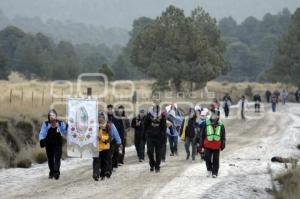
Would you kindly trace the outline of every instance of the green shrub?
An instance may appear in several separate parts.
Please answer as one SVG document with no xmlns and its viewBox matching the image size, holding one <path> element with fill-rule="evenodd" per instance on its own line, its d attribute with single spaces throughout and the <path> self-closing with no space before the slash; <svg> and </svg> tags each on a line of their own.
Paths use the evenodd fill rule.
<svg viewBox="0 0 300 199">
<path fill-rule="evenodd" d="M 41 164 L 47 161 L 47 156 L 45 150 L 40 148 L 36 148 L 32 150 L 32 157 L 35 162 L 39 164 Z"/>
<path fill-rule="evenodd" d="M 25 159 L 21 159 L 16 161 L 16 166 L 20 168 L 30 168 L 32 164 L 32 161 L 30 159 L 26 158 Z"/>
</svg>

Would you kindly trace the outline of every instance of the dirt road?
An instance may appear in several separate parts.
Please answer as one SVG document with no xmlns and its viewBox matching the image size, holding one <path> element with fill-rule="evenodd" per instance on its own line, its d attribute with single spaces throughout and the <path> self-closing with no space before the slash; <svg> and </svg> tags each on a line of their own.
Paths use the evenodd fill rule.
<svg viewBox="0 0 300 199">
<path fill-rule="evenodd" d="M 248 111 L 248 120 L 244 121 L 233 118 L 225 120 L 228 141 L 226 148 L 221 154 L 221 165 L 219 177 L 215 179 L 205 177 L 205 166 L 198 156 L 195 162 L 185 160 L 185 153 L 183 147 L 183 143 L 179 143 L 179 157 L 167 157 L 167 161 L 163 165 L 160 173 L 150 173 L 148 163 L 139 163 L 135 156 L 135 152 L 131 149 L 127 154 L 126 164 L 118 169 L 109 180 L 94 182 L 91 176 L 92 170 L 91 160 L 67 160 L 62 162 L 61 180 L 56 181 L 47 179 L 48 170 L 46 165 L 37 165 L 30 169 L 9 169 L 0 171 L 0 198 L 60 198 L 178 198 L 269 198 L 270 196 L 265 192 L 264 188 L 272 188 L 268 168 L 278 171 L 284 169 L 282 164 L 271 164 L 270 160 L 271 156 L 289 156 L 293 155 L 299 158 L 299 153 L 295 146 L 300 140 L 299 134 L 300 105 L 294 104 L 279 107 L 278 113 L 271 113 L 267 107 L 265 112 L 258 114 Z"/>
</svg>

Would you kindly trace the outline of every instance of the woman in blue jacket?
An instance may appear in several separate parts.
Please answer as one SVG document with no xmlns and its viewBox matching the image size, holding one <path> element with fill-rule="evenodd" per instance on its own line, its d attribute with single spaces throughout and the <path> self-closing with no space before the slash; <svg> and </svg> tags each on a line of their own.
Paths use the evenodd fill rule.
<svg viewBox="0 0 300 199">
<path fill-rule="evenodd" d="M 60 173 L 60 162 L 62 154 L 62 136 L 66 136 L 67 134 L 67 127 L 64 122 L 57 120 L 57 112 L 53 109 L 49 111 L 48 116 L 48 121 L 43 122 L 39 135 L 40 144 L 41 148 L 46 147 L 46 152 L 48 160 L 48 164 L 50 172 L 49 173 L 49 179 L 55 178 L 57 180 L 59 179 Z"/>
</svg>

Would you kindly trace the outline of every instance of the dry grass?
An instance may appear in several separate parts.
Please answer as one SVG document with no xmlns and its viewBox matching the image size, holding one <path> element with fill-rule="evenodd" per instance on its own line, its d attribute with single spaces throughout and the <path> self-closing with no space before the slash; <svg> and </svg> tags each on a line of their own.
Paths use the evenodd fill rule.
<svg viewBox="0 0 300 199">
<path fill-rule="evenodd" d="M 300 193 L 300 170 L 299 168 L 295 168 L 288 171 L 287 172 L 276 177 L 275 180 L 278 181 L 281 186 L 281 188 L 279 191 L 275 191 L 275 193 L 274 195 L 276 199 L 299 199 Z"/>
<path fill-rule="evenodd" d="M 28 113 L 37 117 L 41 117 L 49 108 L 52 103 L 54 106 L 64 112 L 65 106 L 59 104 L 65 104 L 65 99 L 70 96 L 76 97 L 77 96 L 86 94 L 86 88 L 91 86 L 94 96 L 98 96 L 99 102 L 104 102 L 104 104 L 118 102 L 131 102 L 131 98 L 132 84 L 128 81 L 110 82 L 105 96 L 103 96 L 104 92 L 104 83 L 93 81 L 86 82 L 86 80 L 79 85 L 75 82 L 42 82 L 35 80 L 28 81 L 20 79 L 17 81 L 0 81 L 0 91 L 1 115 L 21 113 Z M 245 91 L 249 86 L 253 93 L 260 92 L 263 96 L 266 89 L 273 91 L 278 90 L 280 91 L 286 87 L 290 92 L 294 92 L 296 88 L 290 85 L 284 85 L 279 83 L 275 84 L 266 84 L 245 82 L 241 83 L 219 82 L 212 81 L 207 83 L 207 91 L 216 93 L 217 98 L 221 99 L 224 94 L 227 93 L 231 94 L 232 98 L 237 100 L 241 95 L 245 94 Z M 133 81 L 133 88 L 138 92 L 138 102 L 152 102 L 151 87 L 152 81 Z M 171 101 L 190 100 L 186 93 L 179 93 L 161 92 L 160 96 L 162 100 Z M 203 95 L 203 90 L 198 90 L 193 92 L 195 96 L 196 100 L 205 99 L 205 95 Z M 11 91 L 12 93 L 10 98 Z"/>
<path fill-rule="evenodd" d="M 29 148 L 28 148 L 21 150 L 17 155 L 15 161 L 15 166 L 21 168 L 27 168 L 31 167 L 32 163 L 31 156 L 31 149 Z"/>
<path fill-rule="evenodd" d="M 32 158 L 36 163 L 41 164 L 47 161 L 47 157 L 45 149 L 43 149 L 39 147 L 36 147 L 32 149 Z"/>
</svg>

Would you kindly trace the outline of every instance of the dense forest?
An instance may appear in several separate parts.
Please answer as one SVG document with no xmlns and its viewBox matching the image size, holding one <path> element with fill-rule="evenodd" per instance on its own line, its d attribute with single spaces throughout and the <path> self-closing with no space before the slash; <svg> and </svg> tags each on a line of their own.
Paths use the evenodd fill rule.
<svg viewBox="0 0 300 199">
<path fill-rule="evenodd" d="M 106 28 L 102 26 L 88 25 L 81 23 L 76 23 L 71 21 L 67 21 L 63 22 L 57 20 L 51 19 L 44 21 L 37 17 L 31 18 L 27 17 L 23 17 L 17 16 L 11 19 L 4 15 L 0 9 L 0 30 L 1 30 L 8 26 L 15 26 L 21 29 L 26 32 L 31 32 L 29 33 L 35 34 L 40 32 L 53 39 L 54 42 L 58 42 L 62 40 L 70 42 L 74 44 L 88 43 L 93 44 L 105 44 L 110 47 L 117 45 L 125 45 L 129 39 L 128 30 L 123 28 Z"/>
<path fill-rule="evenodd" d="M 156 30 L 150 27 L 154 24 L 159 25 L 160 16 L 154 19 L 146 17 L 137 18 L 133 23 L 132 29 L 129 33 L 121 29 L 98 29 L 93 26 L 70 22 L 63 23 L 58 21 L 50 20 L 43 22 L 39 19 L 17 17 L 11 20 L 0 13 L 0 70 L 0 78 L 5 79 L 12 70 L 23 74 L 28 78 L 51 79 L 73 79 L 83 72 L 107 71 L 116 79 L 137 79 L 153 77 L 159 79 L 156 75 L 151 74 L 144 70 L 146 66 L 156 66 L 151 63 L 142 66 L 145 62 L 135 59 L 139 51 L 138 46 L 144 43 L 141 39 L 145 39 Z M 170 50 L 170 58 L 178 61 L 179 65 L 161 59 L 162 62 L 156 60 L 155 64 L 161 68 L 169 62 L 167 71 L 173 72 L 176 67 L 181 75 L 186 71 L 193 71 L 189 76 L 188 72 L 184 75 L 193 78 L 192 82 L 202 82 L 194 71 L 198 67 L 206 74 L 202 67 L 212 64 L 209 74 L 212 79 L 216 77 L 220 80 L 239 81 L 281 81 L 275 77 L 284 61 L 278 59 L 287 49 L 284 41 L 296 34 L 298 25 L 294 25 L 296 30 L 291 30 L 291 19 L 293 15 L 287 8 L 276 14 L 266 14 L 260 21 L 254 17 L 249 17 L 239 24 L 231 17 L 224 18 L 217 22 L 204 11 L 200 15 L 203 19 L 193 19 L 193 14 L 185 19 L 174 15 L 174 20 L 186 20 L 185 24 L 193 27 L 194 31 L 188 31 L 190 27 L 178 25 L 178 29 L 186 28 L 186 36 L 197 41 L 198 37 L 188 33 L 199 34 L 200 47 L 211 45 L 213 50 L 216 45 L 219 52 L 225 56 L 218 57 L 208 56 L 209 61 L 204 63 L 202 58 L 191 58 L 186 53 L 197 54 L 197 48 L 193 46 L 193 42 L 189 44 L 190 48 L 176 49 L 170 45 L 164 46 L 162 41 L 150 40 L 156 45 L 160 45 L 161 49 Z M 210 28 L 215 37 L 215 43 L 205 43 L 204 40 L 212 40 L 207 36 L 211 34 L 196 26 L 204 26 L 201 20 L 206 21 L 204 16 L 208 16 L 206 26 Z M 164 32 L 173 31 L 174 35 L 178 31 L 171 28 L 161 32 L 161 37 L 172 38 L 172 42 L 182 45 L 183 36 L 172 37 Z M 217 64 L 216 59 L 224 66 L 222 71 L 213 69 L 213 65 Z M 174 49 L 179 51 L 179 58 L 173 55 Z M 204 57 L 212 51 L 208 50 L 206 54 L 200 51 Z M 203 61 L 200 65 L 195 64 L 197 60 Z M 178 16 L 185 11 L 178 11 Z M 165 54 L 153 51 L 152 53 Z M 211 75 L 214 70 L 217 74 Z M 296 69 L 298 64 L 293 64 Z M 189 40 L 184 41 L 186 45 Z M 179 31 L 178 34 L 185 34 Z M 152 54 L 145 54 L 146 57 Z M 220 62 L 224 58 L 224 62 Z"/>
<path fill-rule="evenodd" d="M 120 48 L 110 48 L 103 44 L 102 45 L 80 44 L 74 45 L 70 42 L 62 41 L 56 43 L 50 38 L 41 33 L 34 34 L 26 33 L 22 30 L 13 26 L 9 26 L 0 32 L 0 78 L 6 78 L 10 71 L 16 71 L 22 74 L 27 78 L 52 79 L 75 79 L 81 72 L 98 72 L 103 64 L 112 64 L 120 52 Z"/>
<path fill-rule="evenodd" d="M 275 15 L 266 14 L 261 21 L 253 17 L 249 17 L 239 25 L 233 18 L 230 17 L 222 19 L 219 23 L 219 27 L 223 38 L 227 45 L 227 49 L 225 54 L 226 60 L 230 63 L 232 68 L 230 72 L 225 76 L 220 77 L 221 80 L 240 81 L 255 81 L 263 79 L 264 74 L 266 70 L 272 67 L 274 58 L 278 53 L 278 42 L 283 34 L 287 31 L 289 25 L 291 14 L 286 8 L 283 11 Z"/>
</svg>

